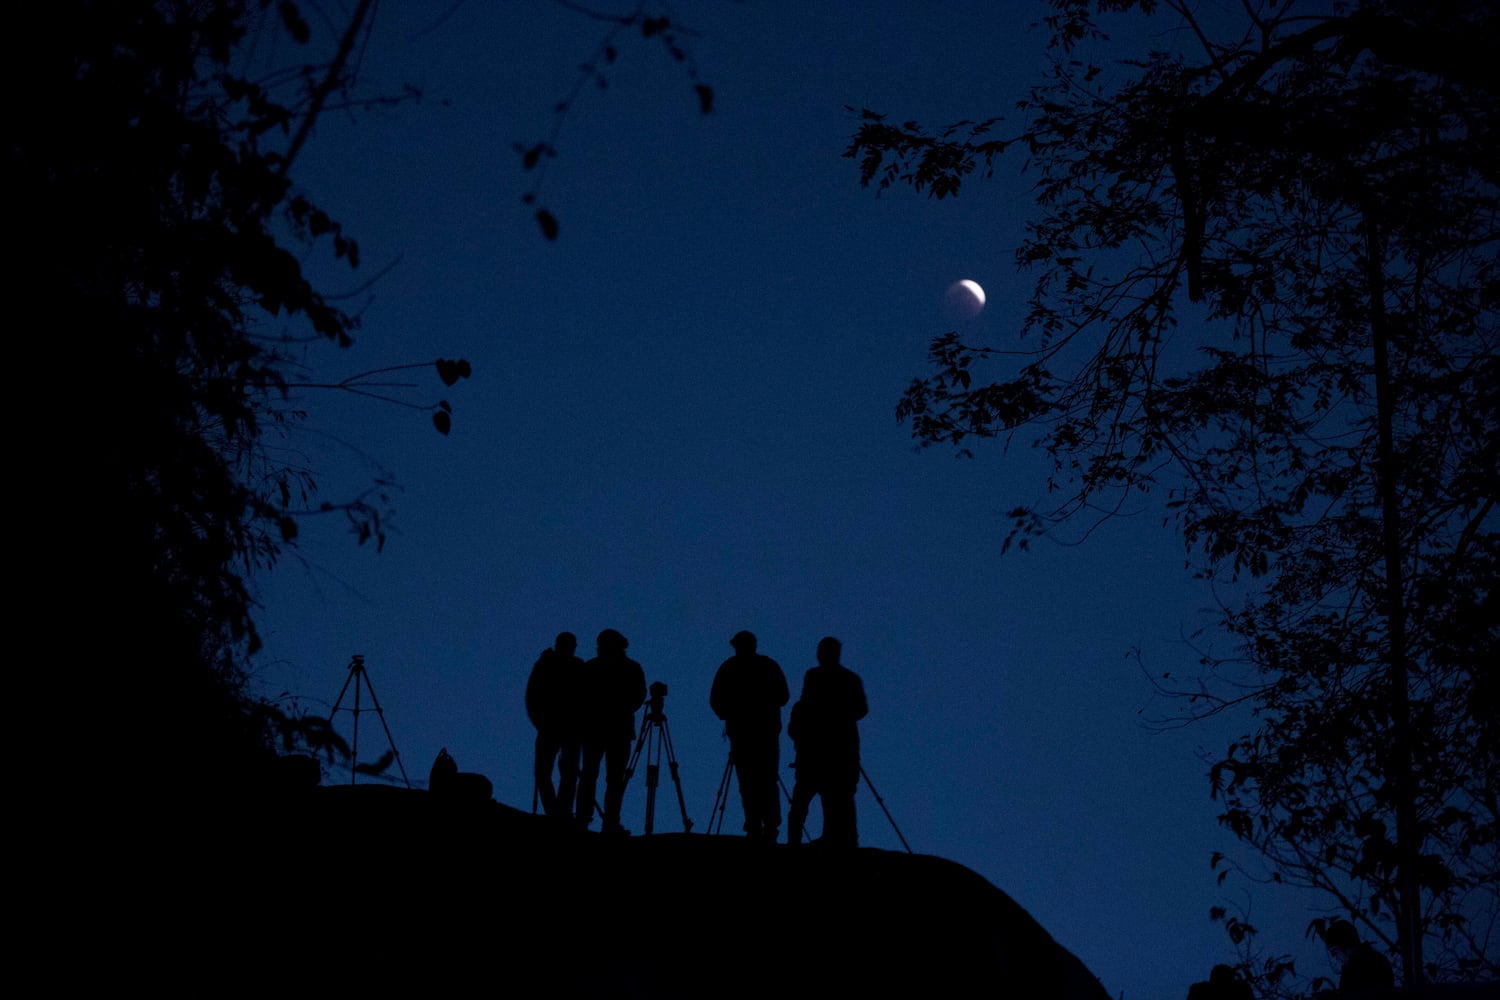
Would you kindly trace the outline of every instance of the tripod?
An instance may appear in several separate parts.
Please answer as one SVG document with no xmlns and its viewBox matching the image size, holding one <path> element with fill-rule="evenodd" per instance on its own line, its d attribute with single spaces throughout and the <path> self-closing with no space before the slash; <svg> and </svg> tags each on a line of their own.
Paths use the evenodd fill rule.
<svg viewBox="0 0 1500 1000">
<path fill-rule="evenodd" d="M 726 765 L 720 782 L 707 828 L 708 832 L 716 834 L 721 832 L 728 802 L 728 792 L 735 769 L 732 750 L 726 761 Z M 787 802 L 791 802 L 791 797 L 782 778 L 778 773 L 777 781 Z M 718 815 L 718 826 L 715 827 L 714 815 Z"/>
<path fill-rule="evenodd" d="M 731 751 L 722 777 L 707 827 L 708 832 L 717 833 L 721 831 L 728 798 L 728 791 L 734 768 L 733 756 Z M 885 804 L 884 800 L 861 764 L 860 775 L 876 800 L 903 846 L 910 853 L 914 853 Z M 778 774 L 778 782 L 785 797 L 790 802 L 791 798 L 781 777 Z M 804 840 L 811 839 L 804 824 L 801 837 Z M 718 815 L 718 827 L 715 827 L 714 815 Z"/>
<path fill-rule="evenodd" d="M 646 712 L 642 720 L 641 731 L 631 758 L 624 774 L 627 785 L 634 773 L 643 748 L 647 757 L 646 785 L 647 795 L 644 833 L 652 834 L 656 791 L 659 783 L 660 760 L 664 750 L 675 788 L 685 832 L 691 832 L 693 824 L 688 817 L 678 770 L 678 762 L 674 753 L 662 703 L 668 689 L 665 683 L 658 681 L 650 685 Z"/>
<path fill-rule="evenodd" d="M 407 787 L 411 787 L 397 750 L 365 667 L 363 655 L 354 654 L 348 667 L 348 675 L 329 715 L 330 725 L 352 683 L 354 685 L 353 732 L 350 755 L 351 763 L 351 785 L 355 784 L 356 778 L 361 770 L 370 775 L 378 774 L 386 768 L 392 760 L 396 762 Z M 358 765 L 359 715 L 371 709 L 361 709 L 361 687 L 368 690 L 370 699 L 385 731 L 390 748 L 388 753 L 377 766 Z"/>
<path fill-rule="evenodd" d="M 734 768 L 732 751 L 726 761 L 726 765 L 716 795 L 708 823 L 707 830 L 711 834 L 720 832 L 727 807 L 727 796 Z M 718 828 L 715 827 L 715 815 L 718 815 Z"/>
</svg>

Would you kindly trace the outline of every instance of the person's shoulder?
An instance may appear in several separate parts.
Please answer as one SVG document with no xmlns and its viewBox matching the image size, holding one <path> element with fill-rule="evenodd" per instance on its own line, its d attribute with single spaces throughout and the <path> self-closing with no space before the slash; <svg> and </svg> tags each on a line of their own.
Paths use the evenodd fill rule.
<svg viewBox="0 0 1500 1000">
<path fill-rule="evenodd" d="M 1361 942 L 1351 956 L 1345 967 L 1345 976 L 1353 980 L 1352 985 L 1363 987 L 1373 987 L 1393 985 L 1394 971 L 1389 959 L 1368 942 Z"/>
</svg>

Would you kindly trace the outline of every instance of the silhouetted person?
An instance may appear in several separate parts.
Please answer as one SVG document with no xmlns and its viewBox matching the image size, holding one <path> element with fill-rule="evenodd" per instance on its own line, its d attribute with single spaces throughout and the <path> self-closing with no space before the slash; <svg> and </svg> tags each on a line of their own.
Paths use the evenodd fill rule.
<svg viewBox="0 0 1500 1000">
<path fill-rule="evenodd" d="M 860 775 L 858 721 L 867 715 L 867 701 L 860 677 L 840 664 L 841 644 L 836 638 L 824 637 L 817 646 L 818 665 L 806 671 L 801 695 L 791 714 L 787 730 L 794 743 L 796 775 L 788 819 L 788 844 L 799 845 L 808 809 L 814 796 L 821 798 L 824 832 L 818 842 L 837 847 L 857 847 L 857 828 L 854 800 Z"/>
<path fill-rule="evenodd" d="M 580 696 L 585 663 L 575 655 L 577 640 L 571 632 L 560 632 L 553 647 L 542 651 L 529 676 L 525 697 L 527 713 L 536 730 L 534 769 L 535 785 L 544 813 L 551 818 L 571 818 L 578 779 L 581 748 Z M 552 778 L 555 762 L 559 780 L 555 789 Z"/>
<path fill-rule="evenodd" d="M 1249 984 L 1237 976 L 1231 966 L 1217 963 L 1211 970 L 1209 980 L 1191 985 L 1187 1000 L 1255 1000 Z"/>
<path fill-rule="evenodd" d="M 782 821 L 778 785 L 781 709 L 790 699 L 784 674 L 776 661 L 757 652 L 757 638 L 748 631 L 739 631 L 730 641 L 736 652 L 719 667 L 711 689 L 710 706 L 722 721 L 730 741 L 730 754 L 737 773 L 744 815 L 744 830 L 749 838 L 774 844 Z"/>
<path fill-rule="evenodd" d="M 1394 989 L 1394 972 L 1388 959 L 1368 943 L 1362 941 L 1354 925 L 1348 921 L 1340 919 L 1332 922 L 1324 932 L 1324 941 L 1333 965 L 1339 972 L 1339 994 L 1358 994 L 1368 990 Z"/>
<path fill-rule="evenodd" d="M 625 772 L 635 731 L 634 714 L 646 699 L 647 689 L 642 666 L 624 654 L 629 642 L 617 630 L 607 629 L 598 634 L 597 655 L 585 664 L 582 702 L 584 722 L 582 760 L 577 797 L 576 819 L 580 827 L 587 828 L 592 819 L 600 762 L 604 762 L 606 787 L 603 805 L 602 830 L 608 834 L 628 834 L 620 824 L 620 814 L 625 788 Z"/>
</svg>

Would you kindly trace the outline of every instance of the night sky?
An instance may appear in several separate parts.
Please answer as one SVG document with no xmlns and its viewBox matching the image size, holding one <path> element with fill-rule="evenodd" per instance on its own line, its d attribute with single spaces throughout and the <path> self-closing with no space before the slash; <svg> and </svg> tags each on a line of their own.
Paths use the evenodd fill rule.
<svg viewBox="0 0 1500 1000">
<path fill-rule="evenodd" d="M 265 647 L 254 663 L 261 692 L 326 715 L 360 653 L 408 777 L 422 783 L 440 747 L 493 781 L 496 800 L 530 809 L 532 735 L 521 697 L 532 662 L 560 629 L 576 632 L 585 657 L 604 627 L 623 631 L 650 681 L 661 681 L 690 820 L 705 829 L 729 748 L 707 704 L 710 681 L 738 629 L 751 629 L 798 693 L 819 637 L 836 636 L 867 690 L 871 713 L 861 727 L 864 764 L 896 827 L 864 784 L 857 799 L 863 845 L 936 854 L 966 864 L 1017 899 L 1117 997 L 1178 997 L 1234 951 L 1208 908 L 1246 905 L 1269 950 L 1296 952 L 1305 975 L 1330 971 L 1302 934 L 1320 900 L 1214 880 L 1211 852 L 1252 861 L 1215 822 L 1204 762 L 1243 730 L 1235 718 L 1154 735 L 1142 723 L 1166 711 L 1142 670 L 1192 677 L 1198 660 L 1188 635 L 1212 621 L 1213 594 L 1186 569 L 1183 546 L 1145 502 L 1083 539 L 1000 555 L 1009 507 L 1045 501 L 1046 462 L 1024 442 L 978 448 L 975 460 L 915 447 L 893 410 L 935 335 L 951 328 L 994 346 L 1014 341 L 1031 284 L 1012 259 L 1032 200 L 1019 157 L 950 200 L 860 188 L 855 161 L 842 158 L 862 106 L 932 125 L 1009 113 L 1046 62 L 1041 3 L 698 3 L 670 12 L 715 107 L 703 116 L 687 69 L 653 40 L 622 34 L 606 89 L 586 85 L 565 120 L 538 201 L 558 217 L 561 235 L 548 243 L 521 198 L 535 181 L 512 147 L 540 142 L 610 26 L 558 3 L 520 3 L 380 4 L 360 76 L 366 93 L 421 87 L 422 101 L 325 117 L 293 175 L 360 243 L 364 265 L 354 274 L 308 259 L 310 274 L 363 317 L 355 347 L 308 346 L 310 380 L 441 357 L 469 359 L 474 378 L 445 389 L 428 372 L 400 372 L 402 399 L 453 403 L 453 433 L 440 437 L 424 412 L 323 390 L 293 394 L 310 419 L 273 444 L 278 455 L 318 470 L 323 500 L 343 501 L 385 476 L 399 483 L 385 551 L 358 545 L 337 515 L 305 519 L 299 546 L 256 582 Z M 989 304 L 976 318 L 954 318 L 944 293 L 965 277 L 985 286 Z M 371 761 L 389 746 L 378 721 L 361 718 L 359 758 Z M 644 829 L 644 766 L 627 791 L 624 825 Z M 682 829 L 666 775 L 653 818 L 658 832 Z M 723 830 L 739 832 L 737 794 Z M 1176 44 L 1162 21 L 1150 43 Z"/>
</svg>

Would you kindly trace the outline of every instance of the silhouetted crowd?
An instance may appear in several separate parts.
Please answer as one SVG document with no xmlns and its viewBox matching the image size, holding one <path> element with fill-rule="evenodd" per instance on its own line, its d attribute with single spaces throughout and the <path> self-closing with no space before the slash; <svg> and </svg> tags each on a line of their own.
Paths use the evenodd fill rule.
<svg viewBox="0 0 1500 1000">
<path fill-rule="evenodd" d="M 596 656 L 586 661 L 578 657 L 576 635 L 565 631 L 535 660 L 526 689 L 526 710 L 536 729 L 534 775 L 537 800 L 547 816 L 586 831 L 593 821 L 600 767 L 605 770 L 601 828 L 606 835 L 627 836 L 619 820 L 636 734 L 635 712 L 648 706 L 638 739 L 645 744 L 653 717 L 660 720 L 665 684 L 647 686 L 642 666 L 626 654 L 628 639 L 612 628 L 598 634 Z M 793 744 L 795 777 L 787 818 L 787 845 L 802 845 L 808 811 L 815 797 L 821 800 L 824 833 L 813 842 L 840 849 L 858 846 L 855 798 L 861 776 L 859 723 L 869 712 L 861 677 L 841 664 L 842 646 L 837 638 L 825 637 L 816 646 L 816 665 L 805 672 L 799 699 L 791 707 L 785 728 Z M 734 653 L 719 665 L 709 694 L 709 707 L 722 722 L 730 745 L 730 766 L 737 772 L 746 836 L 757 843 L 776 844 L 782 821 L 779 769 L 783 711 L 792 695 L 778 661 L 758 652 L 756 635 L 742 630 L 729 639 Z M 1322 933 L 1338 980 L 1337 988 L 1315 991 L 1315 1000 L 1382 1000 L 1395 994 L 1391 962 L 1358 934 L 1353 924 L 1341 919 L 1331 921 Z M 1187 1000 L 1252 1000 L 1255 994 L 1241 969 L 1222 964 L 1214 966 L 1207 980 L 1191 984 Z"/>
<path fill-rule="evenodd" d="M 534 775 L 537 797 L 545 815 L 588 829 L 594 817 L 600 764 L 605 770 L 601 829 L 606 835 L 627 835 L 619 820 L 635 733 L 635 713 L 648 699 L 643 667 L 626 655 L 628 639 L 615 629 L 605 629 L 596 639 L 597 655 L 585 662 L 577 654 L 577 638 L 563 631 L 534 663 L 526 689 L 526 710 L 536 730 Z M 869 711 L 860 677 L 842 665 L 840 640 L 827 636 L 817 644 L 816 665 L 805 673 L 801 697 L 792 707 L 786 729 L 793 743 L 795 778 L 788 818 L 787 844 L 802 844 L 807 813 L 814 797 L 821 799 L 825 830 L 817 843 L 853 848 L 858 842 L 854 799 L 861 773 L 857 722 Z M 741 630 L 730 641 L 735 653 L 719 666 L 710 692 L 710 708 L 724 723 L 730 746 L 730 761 L 737 775 L 747 837 L 763 843 L 776 843 L 782 819 L 778 792 L 782 711 L 791 697 L 785 676 L 777 661 L 758 652 L 756 636 Z"/>
</svg>

